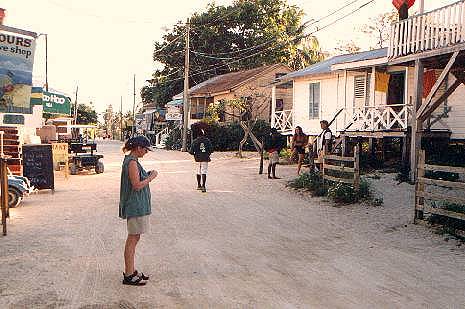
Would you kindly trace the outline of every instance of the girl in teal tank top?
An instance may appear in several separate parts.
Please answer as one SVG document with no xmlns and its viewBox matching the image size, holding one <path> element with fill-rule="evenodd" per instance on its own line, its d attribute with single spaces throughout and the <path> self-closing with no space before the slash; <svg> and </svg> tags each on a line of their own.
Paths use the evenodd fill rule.
<svg viewBox="0 0 465 309">
<path fill-rule="evenodd" d="M 128 234 L 124 251 L 125 267 L 122 284 L 144 286 L 149 277 L 140 272 L 135 269 L 135 249 L 141 234 L 145 233 L 149 227 L 149 222 L 148 218 L 151 213 L 151 196 L 149 183 L 157 177 L 157 171 L 146 172 L 138 160 L 144 156 L 150 150 L 150 143 L 146 137 L 138 136 L 129 139 L 125 144 L 123 151 L 128 154 L 124 158 L 122 166 L 120 192 L 119 213 L 119 217 L 127 220 L 127 226 Z"/>
</svg>

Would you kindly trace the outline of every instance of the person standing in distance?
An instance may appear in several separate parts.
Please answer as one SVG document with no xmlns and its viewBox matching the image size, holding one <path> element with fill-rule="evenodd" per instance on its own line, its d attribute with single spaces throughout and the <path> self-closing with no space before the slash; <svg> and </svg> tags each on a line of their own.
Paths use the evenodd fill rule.
<svg viewBox="0 0 465 309">
<path fill-rule="evenodd" d="M 297 175 L 300 175 L 302 164 L 304 160 L 305 154 L 305 147 L 307 146 L 308 142 L 308 138 L 306 134 L 304 134 L 302 129 L 299 125 L 295 129 L 295 134 L 293 135 L 292 142 L 292 153 L 291 157 L 292 159 L 296 153 L 298 156 L 298 162 Z"/>
<path fill-rule="evenodd" d="M 138 159 L 143 157 L 149 151 L 151 151 L 149 140 L 143 136 L 137 136 L 127 140 L 123 148 L 125 155 L 122 166 L 120 192 L 119 217 L 127 220 L 127 228 L 128 234 L 124 251 L 125 270 L 123 274 L 123 284 L 140 286 L 145 285 L 149 277 L 140 272 L 135 269 L 135 250 L 141 234 L 148 232 L 149 228 L 149 216 L 151 213 L 151 196 L 149 183 L 157 177 L 158 173 L 155 169 L 147 173 L 140 163 Z"/>
<path fill-rule="evenodd" d="M 322 131 L 318 137 L 317 142 L 317 148 L 319 167 L 320 171 L 321 171 L 323 164 L 323 158 L 325 154 L 329 154 L 331 152 L 333 135 L 332 134 L 331 130 L 330 130 L 328 121 L 324 120 L 323 119 L 320 123 L 320 124 Z"/>
<path fill-rule="evenodd" d="M 276 175 L 276 167 L 279 162 L 279 154 L 281 150 L 284 146 L 283 136 L 278 132 L 276 128 L 271 128 L 270 134 L 265 142 L 265 150 L 268 152 L 269 156 L 268 175 L 268 179 L 280 179 Z"/>
<path fill-rule="evenodd" d="M 210 140 L 206 137 L 204 129 L 201 129 L 199 135 L 193 142 L 190 149 L 189 153 L 194 156 L 195 162 L 199 163 L 196 176 L 198 186 L 196 190 L 200 190 L 205 193 L 206 191 L 206 181 L 208 169 L 208 162 L 211 162 L 210 156 L 213 152 L 213 148 Z"/>
</svg>

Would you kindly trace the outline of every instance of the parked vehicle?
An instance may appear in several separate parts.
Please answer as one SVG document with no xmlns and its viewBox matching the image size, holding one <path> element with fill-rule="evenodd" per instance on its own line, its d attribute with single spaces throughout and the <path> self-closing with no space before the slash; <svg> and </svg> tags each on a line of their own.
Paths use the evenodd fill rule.
<svg viewBox="0 0 465 309">
<path fill-rule="evenodd" d="M 104 165 L 102 161 L 103 155 L 98 154 L 93 152 L 97 150 L 97 144 L 94 142 L 78 142 L 71 141 L 68 148 L 71 155 L 69 160 L 70 164 L 70 171 L 71 175 L 76 175 L 79 171 L 86 170 L 90 170 L 94 169 L 97 174 L 104 173 Z"/>
<path fill-rule="evenodd" d="M 10 174 L 8 177 L 8 204 L 10 208 L 18 207 L 23 198 L 33 192 L 34 192 L 34 187 L 30 185 L 30 181 L 26 177 L 18 176 Z"/>
</svg>

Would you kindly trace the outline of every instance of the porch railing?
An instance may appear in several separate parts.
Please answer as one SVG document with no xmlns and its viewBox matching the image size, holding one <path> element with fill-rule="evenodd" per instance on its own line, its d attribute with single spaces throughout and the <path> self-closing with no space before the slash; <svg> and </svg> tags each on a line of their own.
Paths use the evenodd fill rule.
<svg viewBox="0 0 465 309">
<path fill-rule="evenodd" d="M 271 122 L 271 126 L 275 128 L 280 132 L 285 132 L 292 131 L 293 129 L 293 111 L 291 110 L 285 110 L 281 111 L 276 111 L 272 117 Z"/>
<path fill-rule="evenodd" d="M 169 127 L 165 127 L 164 129 L 158 132 L 155 136 L 155 145 L 153 145 L 157 148 L 164 148 L 165 146 L 165 141 L 168 136 L 169 132 L 170 132 Z"/>
<path fill-rule="evenodd" d="M 391 105 L 384 105 L 365 107 L 350 108 L 344 109 L 344 112 L 338 117 L 343 117 L 344 131 L 375 131 L 398 130 L 406 130 L 408 126 L 411 113 L 411 106 L 403 104 L 395 104 Z"/>
<path fill-rule="evenodd" d="M 396 23 L 392 24 L 388 54 L 389 59 L 423 51 L 438 49 L 462 43 L 465 43 L 465 0 L 461 0 L 453 4 L 422 14 L 416 15 Z"/>
</svg>

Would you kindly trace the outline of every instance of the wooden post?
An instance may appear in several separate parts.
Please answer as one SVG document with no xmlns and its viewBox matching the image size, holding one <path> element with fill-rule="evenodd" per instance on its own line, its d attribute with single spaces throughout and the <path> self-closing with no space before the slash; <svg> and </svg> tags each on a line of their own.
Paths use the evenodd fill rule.
<svg viewBox="0 0 465 309">
<path fill-rule="evenodd" d="M 271 101 L 271 117 L 270 121 L 272 129 L 273 128 L 275 128 L 276 124 L 275 120 L 276 106 L 276 85 L 273 85 L 271 93 L 272 98 Z M 284 111 L 284 108 L 283 109 Z"/>
<path fill-rule="evenodd" d="M 380 137 L 379 142 L 381 146 L 381 156 L 380 161 L 381 161 L 383 165 L 381 166 L 384 166 L 385 158 L 385 138 L 381 138 Z"/>
<path fill-rule="evenodd" d="M 402 161 L 401 165 L 404 170 L 408 165 L 408 150 L 407 143 L 408 145 L 407 136 L 405 136 L 401 138 L 402 148 Z"/>
<path fill-rule="evenodd" d="M 419 152 L 417 177 L 415 187 L 415 201 L 414 222 L 415 224 L 417 219 L 423 220 L 424 198 L 421 196 L 423 196 L 424 188 L 424 183 L 418 179 L 425 176 L 425 171 L 424 167 L 425 163 L 425 152 L 424 150 L 420 150 Z"/>
<path fill-rule="evenodd" d="M 354 147 L 354 189 L 357 191 L 359 191 L 360 187 L 360 169 L 359 154 L 359 150 L 360 148 L 358 144 Z"/>
<path fill-rule="evenodd" d="M 8 208 L 8 189 L 7 166 L 7 162 L 5 158 L 0 158 L 0 177 L 1 201 L 0 201 L 2 225 L 3 232 L 3 236 L 7 236 L 7 231 L 6 220 L 8 216 L 9 211 Z"/>
<path fill-rule="evenodd" d="M 264 149 L 264 137 L 262 137 L 260 151 L 260 160 L 259 173 L 260 175 L 263 174 L 264 161 L 264 157 L 263 153 Z"/>
<path fill-rule="evenodd" d="M 321 170 L 322 181 L 323 189 L 325 186 L 325 159 L 328 147 L 328 144 L 325 144 L 322 150 L 321 160 L 320 164 Z"/>
<path fill-rule="evenodd" d="M 340 155 L 345 156 L 347 155 L 347 139 L 345 135 L 343 135 L 342 138 L 342 154 Z"/>
<path fill-rule="evenodd" d="M 416 174 L 417 160 L 421 146 L 421 135 L 423 123 L 421 120 L 416 120 L 417 116 L 417 112 L 418 108 L 422 105 L 423 87 L 424 66 L 422 61 L 419 59 L 415 60 L 414 83 L 414 97 L 412 111 L 412 130 L 411 134 L 410 155 L 410 180 L 415 182 Z"/>
<path fill-rule="evenodd" d="M 376 160 L 375 143 L 375 141 L 373 137 L 370 137 L 369 140 L 369 155 L 371 163 L 371 164 L 375 162 Z"/>
</svg>

